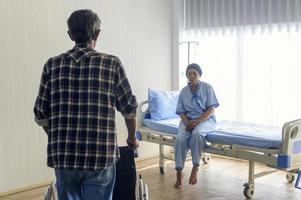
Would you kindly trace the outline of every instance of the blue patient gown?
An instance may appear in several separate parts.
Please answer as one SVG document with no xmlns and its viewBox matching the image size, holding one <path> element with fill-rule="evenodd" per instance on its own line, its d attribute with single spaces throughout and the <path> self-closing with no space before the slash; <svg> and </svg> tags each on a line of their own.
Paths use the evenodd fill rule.
<svg viewBox="0 0 301 200">
<path fill-rule="evenodd" d="M 176 170 L 182 170 L 185 162 L 187 153 L 189 149 L 191 150 L 192 162 L 194 166 L 199 166 L 201 152 L 205 151 L 204 150 L 206 133 L 214 130 L 216 126 L 216 119 L 213 114 L 209 119 L 199 124 L 194 128 L 192 132 L 187 132 L 186 127 L 182 121 L 180 123 L 176 140 L 175 147 L 175 154 Z M 219 106 L 216 96 L 212 87 L 210 84 L 200 81 L 199 80 L 197 90 L 193 94 L 189 84 L 183 88 L 180 94 L 177 106 L 176 112 L 178 115 L 185 114 L 189 119 L 193 120 L 198 118 L 210 108 Z"/>
</svg>

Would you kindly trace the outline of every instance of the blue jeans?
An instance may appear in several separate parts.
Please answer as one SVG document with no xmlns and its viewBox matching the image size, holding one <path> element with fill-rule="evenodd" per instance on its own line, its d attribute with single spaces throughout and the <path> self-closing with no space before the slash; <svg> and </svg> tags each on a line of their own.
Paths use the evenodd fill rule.
<svg viewBox="0 0 301 200">
<path fill-rule="evenodd" d="M 75 170 L 63 169 L 55 169 L 56 181 L 58 196 L 58 200 L 111 200 L 115 181 L 116 173 L 115 162 L 113 165 L 106 169 L 98 171 Z"/>
<path fill-rule="evenodd" d="M 180 123 L 176 140 L 174 148 L 175 148 L 175 168 L 178 172 L 179 171 L 183 170 L 188 150 L 191 150 L 191 153 L 193 166 L 199 166 L 201 153 L 204 151 L 206 142 L 205 139 L 206 133 L 215 130 L 216 126 L 216 125 L 215 121 L 209 119 L 199 124 L 193 129 L 192 133 L 186 131 L 186 127 L 182 121 Z"/>
</svg>

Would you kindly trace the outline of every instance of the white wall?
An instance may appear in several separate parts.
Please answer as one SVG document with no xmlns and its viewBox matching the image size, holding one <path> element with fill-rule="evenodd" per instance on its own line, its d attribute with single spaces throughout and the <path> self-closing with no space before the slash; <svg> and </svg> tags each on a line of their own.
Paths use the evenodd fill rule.
<svg viewBox="0 0 301 200">
<path fill-rule="evenodd" d="M 33 106 L 38 90 L 38 86 L 43 65 L 48 58 L 63 52 L 73 47 L 73 43 L 69 39 L 66 33 L 67 29 L 66 21 L 71 12 L 77 9 L 89 8 L 98 13 L 102 21 L 102 30 L 100 39 L 98 43 L 97 50 L 119 56 L 123 63 L 135 94 L 139 101 L 146 99 L 148 87 L 166 90 L 171 89 L 172 35 L 172 0 L 92 0 L 88 1 L 80 0 L 53 0 L 49 1 L 31 0 L 0 0 L 0 7 L 0 140 L 0 193 L 18 188 L 36 184 L 53 179 L 52 170 L 46 167 L 46 136 L 40 128 L 33 122 Z M 142 157 L 153 155 L 157 152 L 157 146 L 148 144 L 142 142 L 139 152 Z M 126 130 L 121 116 L 117 115 L 119 144 L 125 144 Z"/>
</svg>

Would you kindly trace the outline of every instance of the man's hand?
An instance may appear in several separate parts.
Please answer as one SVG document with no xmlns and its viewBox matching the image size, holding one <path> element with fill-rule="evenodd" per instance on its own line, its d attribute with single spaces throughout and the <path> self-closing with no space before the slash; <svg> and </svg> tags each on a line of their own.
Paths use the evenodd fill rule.
<svg viewBox="0 0 301 200">
<path fill-rule="evenodd" d="M 126 141 L 129 148 L 134 149 L 138 148 L 139 144 L 138 146 L 138 141 L 135 136 L 136 126 L 136 118 L 128 118 L 130 119 L 125 118 L 125 122 L 127 127 L 128 133 L 128 137 Z"/>
<path fill-rule="evenodd" d="M 135 138 L 127 138 L 127 140 L 126 141 L 129 148 L 134 150 L 138 148 L 139 146 L 138 140 Z"/>
</svg>

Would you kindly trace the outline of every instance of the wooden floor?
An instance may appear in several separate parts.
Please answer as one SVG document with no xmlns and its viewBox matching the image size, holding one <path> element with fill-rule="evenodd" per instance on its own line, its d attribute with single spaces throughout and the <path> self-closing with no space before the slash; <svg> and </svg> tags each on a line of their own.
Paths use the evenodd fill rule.
<svg viewBox="0 0 301 200">
<path fill-rule="evenodd" d="M 166 172 L 164 175 L 160 175 L 157 159 L 152 159 L 139 162 L 137 164 L 138 173 L 142 175 L 144 181 L 149 187 L 149 200 L 198 200 L 202 199 L 223 200 L 240 200 L 245 199 L 243 195 L 243 184 L 248 180 L 248 163 L 240 161 L 226 159 L 218 157 L 212 157 L 209 164 L 202 164 L 199 170 L 198 181 L 197 185 L 192 186 L 188 184 L 188 180 L 191 168 L 191 161 L 186 162 L 184 181 L 183 189 L 179 190 L 172 187 L 175 182 L 175 177 L 174 162 L 167 162 L 166 167 Z M 260 200 L 301 200 L 301 190 L 296 189 L 293 184 L 288 184 L 285 177 L 286 173 L 278 170 L 277 172 L 257 179 L 255 181 L 255 193 L 253 199 Z M 19 193 L 4 197 L 0 197 L 1 200 L 42 200 L 45 189 L 44 187 L 25 192 Z M 271 169 L 262 165 L 256 165 L 256 173 Z"/>
<path fill-rule="evenodd" d="M 172 187 L 175 182 L 175 177 L 174 162 L 168 162 L 165 175 L 160 175 L 157 165 L 142 168 L 138 171 L 143 177 L 144 182 L 148 184 L 149 190 L 149 195 L 151 200 L 173 200 L 177 199 L 184 200 L 197 200 L 201 199 L 224 200 L 238 200 L 245 199 L 243 195 L 243 185 L 248 179 L 248 162 L 233 160 L 217 157 L 211 157 L 209 164 L 202 164 L 199 170 L 198 181 L 197 185 L 192 186 L 187 183 L 190 175 L 190 171 L 192 167 L 190 161 L 186 162 L 183 188 L 179 190 Z M 286 172 L 278 171 L 274 173 L 255 179 L 255 193 L 252 199 L 261 200 L 301 200 L 301 190 L 296 189 L 293 184 L 288 184 L 286 178 Z M 273 169 L 260 165 L 256 165 L 255 172 L 259 173 L 266 170 L 273 170 Z"/>
</svg>

